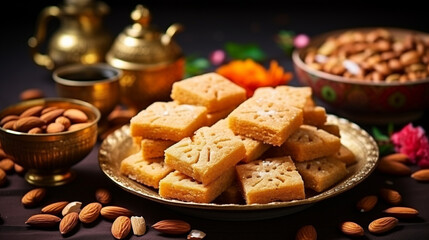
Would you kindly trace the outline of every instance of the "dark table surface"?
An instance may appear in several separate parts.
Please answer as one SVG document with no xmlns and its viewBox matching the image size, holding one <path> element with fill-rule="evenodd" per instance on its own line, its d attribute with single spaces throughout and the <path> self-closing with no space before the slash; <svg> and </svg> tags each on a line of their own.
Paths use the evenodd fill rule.
<svg viewBox="0 0 429 240">
<path fill-rule="evenodd" d="M 57 229 L 43 230 L 29 228 L 23 223 L 32 215 L 40 212 L 41 207 L 45 204 L 63 200 L 87 203 L 94 201 L 94 191 L 100 187 L 105 187 L 113 193 L 113 204 L 128 208 L 138 215 L 144 216 L 149 227 L 147 233 L 141 237 L 129 235 L 128 239 L 183 239 L 187 236 L 168 236 L 160 234 L 149 226 L 162 219 L 181 219 L 189 222 L 193 229 L 203 230 L 207 235 L 206 239 L 294 239 L 297 230 L 302 226 L 312 224 L 316 228 L 319 239 L 350 239 L 339 231 L 338 226 L 342 221 L 350 220 L 361 224 L 365 230 L 365 236 L 361 239 L 429 239 L 429 192 L 428 184 L 418 182 L 409 177 L 397 177 L 382 174 L 376 171 L 354 188 L 341 194 L 314 204 L 298 212 L 279 217 L 248 221 L 233 221 L 226 219 L 212 219 L 202 216 L 195 216 L 186 211 L 173 208 L 137 196 L 122 189 L 106 177 L 101 170 L 98 163 L 99 141 L 92 152 L 82 161 L 72 167 L 78 177 L 72 182 L 63 186 L 48 188 L 48 193 L 41 206 L 33 208 L 24 208 L 20 202 L 22 195 L 34 187 L 26 182 L 22 176 L 15 174 L 8 174 L 8 184 L 0 188 L 0 239 L 62 239 Z M 250 1 L 241 3 L 190 1 L 171 3 L 167 1 L 107 1 L 112 10 L 105 20 L 105 24 L 114 37 L 131 23 L 129 15 L 137 3 L 145 4 L 151 9 L 153 17 L 152 22 L 163 29 L 176 22 L 182 23 L 186 29 L 175 38 L 182 47 L 185 54 L 206 57 L 215 49 L 223 48 L 225 42 L 230 41 L 241 43 L 257 43 L 271 59 L 275 59 L 288 71 L 293 71 L 291 59 L 281 51 L 274 41 L 274 36 L 281 30 L 291 30 L 311 36 L 324 32 L 343 28 L 381 26 L 408 28 L 429 32 L 428 18 L 418 1 L 407 1 L 398 6 L 391 2 L 388 6 L 369 2 L 310 1 L 278 4 L 272 1 Z M 48 97 L 56 97 L 54 84 L 50 72 L 34 64 L 29 54 L 27 39 L 34 34 L 36 17 L 44 6 L 59 5 L 59 1 L 38 1 L 13 2 L 9 8 L 4 7 L 3 12 L 10 10 L 12 17 L 2 17 L 2 34 L 0 48 L 0 109 L 19 101 L 19 93 L 28 88 L 41 88 Z M 380 187 L 390 187 L 400 192 L 403 197 L 402 205 L 419 209 L 419 218 L 405 221 L 401 220 L 396 228 L 387 234 L 373 235 L 367 229 L 368 224 L 376 218 L 383 216 L 382 210 L 390 206 L 380 200 L 372 211 L 363 213 L 356 210 L 355 204 L 361 197 L 372 194 L 378 194 Z M 113 239 L 110 229 L 112 223 L 100 218 L 96 223 L 90 226 L 80 225 L 78 230 L 67 239 Z M 414 125 L 423 125 L 427 132 L 428 112 L 423 117 L 414 121 Z M 295 76 L 291 85 L 299 85 Z M 362 124 L 362 128 L 369 130 L 371 126 Z M 413 171 L 418 170 L 417 166 L 411 166 Z"/>
</svg>

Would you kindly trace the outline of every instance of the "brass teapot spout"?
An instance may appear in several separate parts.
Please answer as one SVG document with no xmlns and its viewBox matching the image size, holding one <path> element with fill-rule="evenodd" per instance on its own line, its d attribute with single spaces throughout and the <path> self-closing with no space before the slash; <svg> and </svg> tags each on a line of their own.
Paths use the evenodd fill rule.
<svg viewBox="0 0 429 240">
<path fill-rule="evenodd" d="M 161 41 L 164 45 L 168 45 L 170 44 L 172 39 L 176 33 L 182 32 L 184 28 L 182 24 L 176 23 L 174 24 L 173 24 L 169 27 L 167 29 L 164 35 L 162 35 L 161 40 Z"/>
</svg>

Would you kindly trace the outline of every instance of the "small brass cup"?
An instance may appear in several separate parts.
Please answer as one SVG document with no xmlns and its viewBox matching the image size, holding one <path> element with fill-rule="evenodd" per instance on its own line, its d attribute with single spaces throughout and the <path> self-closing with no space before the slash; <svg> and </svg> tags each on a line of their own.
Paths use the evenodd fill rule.
<svg viewBox="0 0 429 240">
<path fill-rule="evenodd" d="M 46 98 L 42 99 L 24 101 L 8 107 L 0 112 L 0 119 L 8 115 L 16 115 L 33 106 L 43 105 L 46 107 L 54 106 L 66 109 L 74 108 L 82 110 L 88 116 L 90 124 L 87 126 L 76 130 L 57 133 L 45 134 L 31 134 L 5 129 L 0 127 L 0 141 L 4 150 L 8 155 L 12 156 L 15 162 L 24 167 L 27 171 L 25 177 L 26 181 L 33 185 L 40 186 L 56 186 L 66 184 L 74 179 L 75 173 L 70 168 L 79 162 L 83 159 L 91 152 L 97 141 L 97 124 L 100 118 L 100 111 L 92 105 L 86 102 L 77 99 L 57 98 Z"/>
</svg>

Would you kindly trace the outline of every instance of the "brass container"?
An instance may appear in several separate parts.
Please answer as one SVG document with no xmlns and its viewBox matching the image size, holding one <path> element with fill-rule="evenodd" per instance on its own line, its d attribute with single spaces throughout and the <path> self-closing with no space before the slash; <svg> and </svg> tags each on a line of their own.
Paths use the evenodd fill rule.
<svg viewBox="0 0 429 240">
<path fill-rule="evenodd" d="M 0 112 L 0 119 L 8 115 L 18 114 L 31 107 L 39 105 L 50 106 L 56 106 L 62 108 L 76 108 L 85 112 L 88 117 L 91 124 L 78 130 L 47 134 L 31 134 L 5 129 L 0 127 L 0 140 L 3 149 L 8 155 L 12 156 L 15 162 L 22 166 L 27 170 L 25 178 L 30 184 L 38 186 L 53 186 L 62 185 L 67 183 L 74 179 L 75 175 L 71 167 L 79 162 L 83 159 L 91 152 L 97 141 L 97 124 L 100 118 L 100 113 L 98 109 L 89 103 L 77 99 L 57 98 L 46 98 L 42 99 L 24 101 L 8 107 Z"/>
<path fill-rule="evenodd" d="M 105 61 L 105 55 L 111 45 L 113 38 L 109 32 L 103 26 L 102 18 L 109 13 L 109 6 L 103 2 L 96 2 L 92 0 L 64 0 L 64 4 L 60 7 L 56 6 L 49 6 L 43 9 L 38 18 L 36 25 L 35 35 L 28 40 L 31 56 L 36 64 L 45 68 L 51 70 L 64 65 L 74 63 L 91 64 Z M 49 23 L 52 19 L 56 19 L 60 21 L 59 28 L 53 33 L 47 44 L 47 53 L 43 53 L 39 50 L 45 43 Z"/>
<path fill-rule="evenodd" d="M 123 75 L 120 79 L 121 102 L 131 108 L 137 111 L 141 110 L 155 101 L 165 101 L 170 99 L 170 95 L 173 82 L 183 79 L 185 66 L 185 59 L 181 49 L 173 38 L 175 34 L 183 29 L 182 25 L 176 23 L 169 27 L 164 34 L 150 24 L 150 13 L 148 9 L 141 5 L 137 5 L 131 16 L 134 23 L 126 28 L 117 37 L 106 55 L 106 61 L 111 65 L 123 71 Z"/>
</svg>

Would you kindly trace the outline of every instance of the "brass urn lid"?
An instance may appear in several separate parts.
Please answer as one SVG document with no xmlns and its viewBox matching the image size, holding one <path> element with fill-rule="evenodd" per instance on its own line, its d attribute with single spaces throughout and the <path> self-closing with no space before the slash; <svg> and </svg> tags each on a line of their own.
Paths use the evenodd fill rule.
<svg viewBox="0 0 429 240">
<path fill-rule="evenodd" d="M 131 19 L 135 22 L 131 25 L 126 27 L 123 32 L 118 35 L 106 56 L 106 61 L 111 65 L 119 69 L 132 70 L 138 70 L 154 68 L 156 69 L 172 63 L 183 56 L 180 46 L 172 39 L 175 34 L 183 29 L 182 25 L 177 23 L 170 26 L 164 34 L 150 24 L 151 15 L 148 9 L 142 5 L 139 4 L 131 14 Z"/>
</svg>

